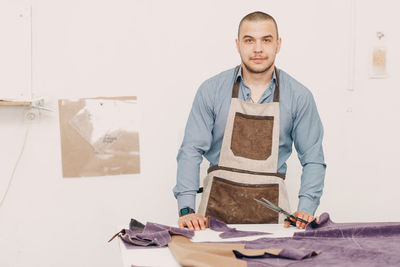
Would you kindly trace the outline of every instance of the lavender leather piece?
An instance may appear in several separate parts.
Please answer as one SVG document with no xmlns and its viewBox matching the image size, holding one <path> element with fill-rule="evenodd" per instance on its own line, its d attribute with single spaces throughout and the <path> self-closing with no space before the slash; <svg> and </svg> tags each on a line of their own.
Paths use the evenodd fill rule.
<svg viewBox="0 0 400 267">
<path fill-rule="evenodd" d="M 209 228 L 212 230 L 220 232 L 222 231 L 222 232 L 231 230 L 233 228 L 228 227 L 225 223 L 211 216 L 209 218 Z"/>
<path fill-rule="evenodd" d="M 258 235 L 262 235 L 271 234 L 267 232 L 249 231 L 244 231 L 238 230 L 235 228 L 228 227 L 224 222 L 220 221 L 215 218 L 210 216 L 209 219 L 209 227 L 210 229 L 215 231 L 222 232 L 222 233 L 218 235 L 223 239 L 241 237 L 251 236 Z"/>
<path fill-rule="evenodd" d="M 310 251 L 321 251 L 321 254 L 315 257 L 306 258 L 302 260 L 296 260 L 285 258 L 244 258 L 249 267 L 264 266 L 285 266 L 290 264 L 290 266 L 361 266 L 369 267 L 376 266 L 400 266 L 400 222 L 366 223 L 335 223 L 329 218 L 329 214 L 325 213 L 320 216 L 320 223 L 313 222 L 308 224 L 304 232 L 298 232 L 294 234 L 293 238 L 262 238 L 252 241 L 246 241 L 246 248 L 251 249 L 277 248 L 292 249 L 297 250 L 303 248 Z"/>
<path fill-rule="evenodd" d="M 325 213 L 320 216 L 320 223 L 314 221 L 308 224 L 304 232 L 296 232 L 293 237 L 281 238 L 261 238 L 251 241 L 241 241 L 232 243 L 244 243 L 246 249 L 281 249 L 279 256 L 266 253 L 262 256 L 240 258 L 246 261 L 248 267 L 269 266 L 351 266 L 375 267 L 386 266 L 400 266 L 400 222 L 364 223 L 336 223 L 331 220 L 329 214 Z M 190 238 L 194 235 L 193 231 L 148 222 L 145 226 L 136 221 L 131 224 L 130 229 L 125 229 L 120 236 L 133 248 L 148 248 L 164 246 L 170 241 L 170 233 L 181 234 Z M 229 227 L 224 223 L 210 217 L 210 229 L 222 232 L 229 236 L 233 236 L 240 232 L 244 232 Z"/>
<path fill-rule="evenodd" d="M 308 224 L 305 232 L 301 232 L 295 233 L 295 237 L 304 236 L 323 237 L 340 238 L 351 237 L 349 238 L 360 237 L 380 237 L 393 236 L 400 235 L 400 223 L 398 222 L 365 223 L 334 223 L 331 221 L 328 213 L 323 213 L 320 217 L 320 222 L 318 223 L 314 220 L 313 222 Z"/>
<path fill-rule="evenodd" d="M 132 219 L 130 223 L 130 229 L 122 229 L 120 236 L 127 246 L 132 248 L 137 247 L 143 248 L 144 247 L 165 247 L 171 239 L 171 234 L 183 235 L 191 239 L 194 235 L 194 231 L 192 230 L 185 229 L 148 222 L 145 226 L 136 220 Z"/>
</svg>

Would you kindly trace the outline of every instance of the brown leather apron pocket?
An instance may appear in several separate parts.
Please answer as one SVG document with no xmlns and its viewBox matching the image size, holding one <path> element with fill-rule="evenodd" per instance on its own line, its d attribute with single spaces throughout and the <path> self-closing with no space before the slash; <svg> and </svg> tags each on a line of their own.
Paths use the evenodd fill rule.
<svg viewBox="0 0 400 267">
<path fill-rule="evenodd" d="M 232 153 L 236 156 L 256 160 L 265 160 L 271 155 L 272 147 L 272 137 L 274 120 L 274 116 L 261 116 L 249 115 L 236 112 L 235 115 L 232 133 L 231 146 Z"/>
<path fill-rule="evenodd" d="M 259 199 L 263 197 L 278 205 L 279 197 L 279 184 L 251 184 L 239 183 L 216 177 L 213 177 L 211 189 L 205 214 L 207 216 L 211 216 L 224 222 L 230 224 L 245 224 L 250 223 L 254 224 L 267 223 L 278 223 L 278 213 L 260 205 L 255 202 L 254 198 Z"/>
</svg>

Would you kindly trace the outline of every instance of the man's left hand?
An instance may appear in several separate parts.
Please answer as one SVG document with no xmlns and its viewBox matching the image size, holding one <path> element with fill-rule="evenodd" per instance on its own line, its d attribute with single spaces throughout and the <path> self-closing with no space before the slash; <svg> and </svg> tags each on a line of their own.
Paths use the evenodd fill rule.
<svg viewBox="0 0 400 267">
<path fill-rule="evenodd" d="M 310 222 L 314 220 L 314 218 L 316 218 L 317 222 L 319 222 L 319 217 L 313 217 L 313 216 L 305 212 L 301 211 L 297 211 L 291 215 L 295 216 L 294 217 L 302 219 L 308 222 Z M 296 227 L 300 229 L 304 229 L 306 225 L 305 223 L 298 221 L 296 221 Z M 287 228 L 290 226 L 290 222 L 285 220 L 284 227 Z M 289 218 L 289 219 L 293 221 L 293 220 Z"/>
</svg>

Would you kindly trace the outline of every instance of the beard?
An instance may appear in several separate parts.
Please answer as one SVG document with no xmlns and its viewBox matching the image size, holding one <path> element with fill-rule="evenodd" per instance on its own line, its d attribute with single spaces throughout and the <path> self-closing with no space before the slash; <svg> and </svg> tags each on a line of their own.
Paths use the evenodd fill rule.
<svg viewBox="0 0 400 267">
<path fill-rule="evenodd" d="M 244 65 L 248 72 L 249 71 L 250 73 L 261 74 L 259 73 L 264 73 L 270 70 L 274 63 L 274 60 L 271 64 L 265 68 L 261 70 L 256 70 L 247 65 L 242 59 L 243 66 Z"/>
</svg>

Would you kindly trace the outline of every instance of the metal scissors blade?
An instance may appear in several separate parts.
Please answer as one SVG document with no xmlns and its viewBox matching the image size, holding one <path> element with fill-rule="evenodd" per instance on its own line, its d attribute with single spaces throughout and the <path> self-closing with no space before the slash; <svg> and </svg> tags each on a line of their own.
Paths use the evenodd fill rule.
<svg viewBox="0 0 400 267">
<path fill-rule="evenodd" d="M 261 205 L 262 205 L 274 211 L 279 213 L 280 211 L 274 207 L 271 206 L 266 203 L 263 202 L 259 200 L 254 198 L 255 201 Z"/>
<path fill-rule="evenodd" d="M 260 204 L 276 212 L 281 213 L 287 216 L 287 220 L 293 225 L 296 226 L 295 222 L 294 222 L 291 220 L 298 221 L 308 224 L 307 223 L 309 222 L 304 220 L 303 219 L 294 217 L 293 215 L 274 204 L 268 200 L 262 197 L 262 201 L 254 198 L 255 201 Z M 291 218 L 292 220 L 288 219 Z"/>
<path fill-rule="evenodd" d="M 284 214 L 289 217 L 292 215 L 278 206 L 274 204 L 268 200 L 262 197 L 261 199 L 267 203 L 271 206 L 275 208 L 280 212 Z"/>
</svg>

